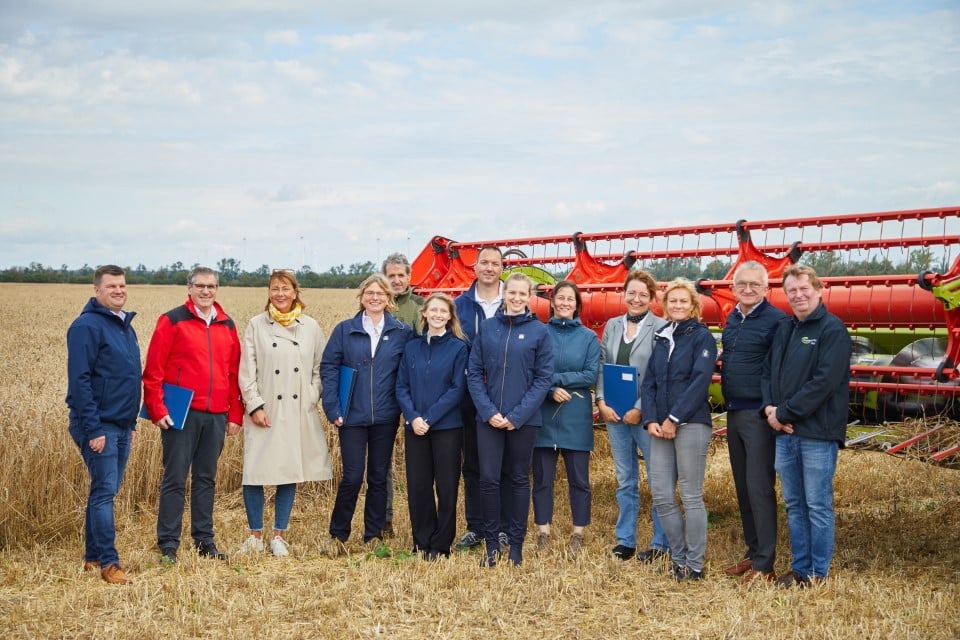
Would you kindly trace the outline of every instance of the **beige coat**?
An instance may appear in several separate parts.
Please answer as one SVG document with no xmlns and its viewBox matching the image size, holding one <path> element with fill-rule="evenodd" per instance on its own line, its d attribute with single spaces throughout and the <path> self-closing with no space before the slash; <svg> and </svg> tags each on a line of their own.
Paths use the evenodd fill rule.
<svg viewBox="0 0 960 640">
<path fill-rule="evenodd" d="M 288 327 L 282 327 L 265 312 L 251 319 L 245 330 L 241 353 L 239 384 L 245 407 L 244 426 L 244 449 L 242 483 L 246 485 L 274 485 L 331 479 L 332 471 L 318 405 L 321 393 L 319 366 L 326 340 L 317 322 L 305 314 Z M 259 427 L 252 422 L 249 414 L 262 405 L 272 426 L 266 428 Z"/>
</svg>

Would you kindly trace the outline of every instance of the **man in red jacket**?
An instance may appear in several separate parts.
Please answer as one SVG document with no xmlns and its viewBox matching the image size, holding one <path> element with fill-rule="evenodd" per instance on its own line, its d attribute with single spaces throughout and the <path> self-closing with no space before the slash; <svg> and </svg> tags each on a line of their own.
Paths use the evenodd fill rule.
<svg viewBox="0 0 960 640">
<path fill-rule="evenodd" d="M 188 298 L 186 303 L 160 316 L 149 346 L 143 376 L 144 398 L 150 418 L 161 430 L 162 453 L 164 469 L 160 492 L 157 527 L 158 544 L 164 561 L 175 564 L 181 536 L 187 474 L 192 470 L 191 511 L 191 537 L 200 556 L 218 559 L 227 559 L 214 544 L 213 511 L 217 465 L 226 435 L 234 435 L 239 431 L 243 413 L 238 384 L 240 345 L 235 323 L 215 301 L 218 289 L 218 274 L 210 268 L 195 267 L 188 278 Z M 182 430 L 176 429 L 164 400 L 164 382 L 193 390 L 193 397 Z"/>
</svg>

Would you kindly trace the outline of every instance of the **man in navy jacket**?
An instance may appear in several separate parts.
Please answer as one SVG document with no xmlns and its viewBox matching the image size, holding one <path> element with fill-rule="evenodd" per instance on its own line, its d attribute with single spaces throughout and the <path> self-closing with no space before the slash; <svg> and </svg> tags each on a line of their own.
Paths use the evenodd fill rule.
<svg viewBox="0 0 960 640">
<path fill-rule="evenodd" d="M 841 320 L 828 312 L 821 300 L 822 285 L 813 269 L 807 266 L 792 266 L 783 273 L 783 288 L 795 316 L 780 322 L 761 376 L 763 414 L 776 435 L 776 467 L 786 505 L 792 552 L 791 570 L 779 577 L 776 582 L 780 587 L 805 586 L 826 579 L 834 550 L 835 522 L 833 504 L 833 481 L 839 448 L 844 444 L 848 411 L 851 340 Z"/>
<path fill-rule="evenodd" d="M 123 311 L 127 296 L 124 270 L 114 264 L 98 267 L 94 275 L 94 295 L 67 331 L 68 381 L 69 433 L 79 449 L 90 476 L 90 487 L 85 516 L 85 570 L 99 568 L 103 579 L 110 584 L 126 584 L 128 579 L 121 567 L 115 541 L 114 501 L 122 482 L 128 457 L 136 435 L 136 423 L 140 402 L 140 352 L 136 334 L 131 323 L 136 313 Z"/>
<path fill-rule="evenodd" d="M 746 584 L 757 578 L 771 580 L 775 578 L 774 568 L 777 533 L 777 502 L 775 488 L 775 434 L 760 412 L 762 398 L 759 378 L 778 324 L 786 315 L 767 301 L 768 275 L 764 267 L 756 261 L 748 261 L 738 266 L 733 275 L 733 292 L 739 302 L 726 320 L 722 336 L 722 388 L 727 416 L 727 441 L 730 461 L 747 549 L 743 559 L 723 570 L 729 576 L 743 576 L 742 583 Z"/>
</svg>

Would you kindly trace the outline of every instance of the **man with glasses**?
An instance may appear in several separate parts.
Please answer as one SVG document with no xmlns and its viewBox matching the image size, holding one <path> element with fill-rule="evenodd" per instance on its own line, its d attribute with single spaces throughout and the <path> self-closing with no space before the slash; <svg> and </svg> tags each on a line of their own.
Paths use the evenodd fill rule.
<svg viewBox="0 0 960 640">
<path fill-rule="evenodd" d="M 787 315 L 766 300 L 768 275 L 762 264 L 748 260 L 735 269 L 733 291 L 738 303 L 726 320 L 722 335 L 722 390 L 727 416 L 727 443 L 747 550 L 742 559 L 723 570 L 729 576 L 742 576 L 741 583 L 748 584 L 756 579 L 773 580 L 777 527 L 774 459 L 775 455 L 775 436 L 760 411 L 762 399 L 760 384 L 760 375 L 778 324 Z"/>
<path fill-rule="evenodd" d="M 164 562 L 175 563 L 181 535 L 187 475 L 191 472 L 191 534 L 194 545 L 201 557 L 225 560 L 227 556 L 218 550 L 214 542 L 213 511 L 217 465 L 226 435 L 234 435 L 239 431 L 243 416 L 238 381 L 240 345 L 235 323 L 216 302 L 218 287 L 217 273 L 208 267 L 195 267 L 188 278 L 188 298 L 184 304 L 161 315 L 149 345 L 143 377 L 145 404 L 151 420 L 161 429 L 162 457 L 164 469 L 160 492 L 157 526 L 158 544 Z M 164 397 L 164 382 L 193 390 L 193 396 L 182 430 L 176 430 Z"/>
</svg>

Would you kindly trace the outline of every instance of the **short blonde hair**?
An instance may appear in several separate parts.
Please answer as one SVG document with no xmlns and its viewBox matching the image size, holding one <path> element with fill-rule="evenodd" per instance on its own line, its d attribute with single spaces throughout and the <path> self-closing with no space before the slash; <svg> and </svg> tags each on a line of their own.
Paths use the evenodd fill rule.
<svg viewBox="0 0 960 640">
<path fill-rule="evenodd" d="M 806 265 L 791 265 L 784 270 L 782 274 L 781 285 L 782 287 L 788 277 L 793 277 L 798 279 L 804 275 L 808 276 L 809 283 L 817 290 L 821 290 L 824 286 L 819 279 L 816 272 L 813 267 Z"/>
<path fill-rule="evenodd" d="M 666 319 L 668 317 L 667 304 L 667 298 L 672 291 L 678 289 L 685 289 L 690 295 L 692 306 L 692 311 L 691 316 L 699 321 L 702 314 L 702 307 L 699 295 L 693 283 L 689 280 L 685 278 L 676 278 L 667 284 L 663 294 L 663 314 Z"/>
<path fill-rule="evenodd" d="M 386 310 L 390 312 L 395 312 L 397 308 L 393 291 L 388 281 L 385 276 L 379 273 L 373 273 L 360 284 L 357 295 L 357 299 L 359 304 L 359 311 L 365 311 L 362 301 L 362 297 L 365 290 L 371 285 L 376 285 L 380 287 L 383 292 L 387 295 L 388 301 Z"/>
</svg>

